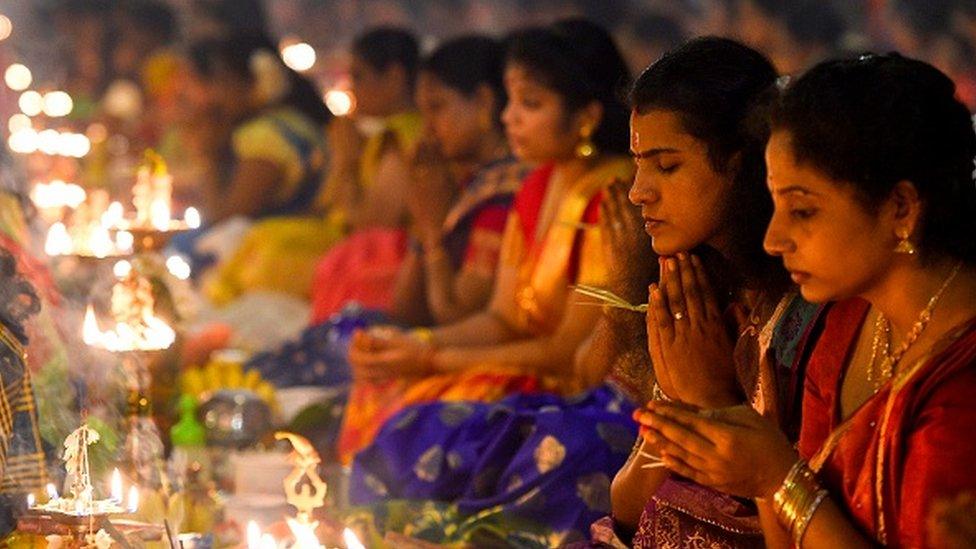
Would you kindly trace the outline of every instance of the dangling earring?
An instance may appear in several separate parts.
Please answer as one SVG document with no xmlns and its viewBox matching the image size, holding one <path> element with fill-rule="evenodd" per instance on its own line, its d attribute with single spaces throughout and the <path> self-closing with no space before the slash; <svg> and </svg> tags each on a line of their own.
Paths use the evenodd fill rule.
<svg viewBox="0 0 976 549">
<path fill-rule="evenodd" d="M 915 255 L 917 250 L 909 239 L 908 231 L 902 231 L 902 234 L 897 234 L 899 241 L 894 250 L 895 253 L 910 255 Z"/>
<path fill-rule="evenodd" d="M 597 154 L 597 149 L 591 138 L 594 129 L 589 125 L 584 125 L 580 131 L 580 142 L 576 145 L 575 154 L 578 159 L 587 159 L 591 158 Z"/>
</svg>

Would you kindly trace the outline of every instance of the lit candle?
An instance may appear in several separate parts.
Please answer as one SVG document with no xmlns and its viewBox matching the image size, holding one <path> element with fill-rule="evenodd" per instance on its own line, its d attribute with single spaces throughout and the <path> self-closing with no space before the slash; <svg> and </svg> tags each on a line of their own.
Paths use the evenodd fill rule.
<svg viewBox="0 0 976 549">
<path fill-rule="evenodd" d="M 246 532 L 246 536 L 248 549 L 260 549 L 262 534 L 260 528 L 254 520 L 248 522 Z"/>
<path fill-rule="evenodd" d="M 349 528 L 345 528 L 343 532 L 343 538 L 345 542 L 347 549 L 365 549 L 365 547 L 360 541 L 354 532 Z"/>
<path fill-rule="evenodd" d="M 202 221 L 200 211 L 193 207 L 186 208 L 184 215 L 184 220 L 188 227 L 192 229 L 200 228 Z"/>
<path fill-rule="evenodd" d="M 127 507 L 130 513 L 134 513 L 138 510 L 139 500 L 139 492 L 137 487 L 134 485 L 130 487 L 128 494 L 128 503 Z"/>
<path fill-rule="evenodd" d="M 35 506 L 36 502 L 36 497 L 32 493 L 27 495 L 27 506 L 28 508 L 32 508 Z"/>
<path fill-rule="evenodd" d="M 59 498 L 58 492 L 53 483 L 48 483 L 46 486 L 47 493 L 50 500 L 55 500 Z"/>
<path fill-rule="evenodd" d="M 152 201 L 150 208 L 150 220 L 152 227 L 160 231 L 169 231 L 171 218 L 170 207 L 166 200 L 158 199 Z"/>
<path fill-rule="evenodd" d="M 50 228 L 45 243 L 45 253 L 50 256 L 67 255 L 72 253 L 73 247 L 72 242 L 65 225 L 61 222 L 56 222 Z"/>
<path fill-rule="evenodd" d="M 111 498 L 113 502 L 120 503 L 123 501 L 123 490 L 121 474 L 116 467 L 113 471 L 111 478 Z"/>
</svg>

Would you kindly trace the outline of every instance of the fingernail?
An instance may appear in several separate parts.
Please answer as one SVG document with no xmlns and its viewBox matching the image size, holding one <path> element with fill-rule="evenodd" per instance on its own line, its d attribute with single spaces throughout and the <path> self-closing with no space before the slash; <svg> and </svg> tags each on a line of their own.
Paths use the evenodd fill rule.
<svg viewBox="0 0 976 549">
<path fill-rule="evenodd" d="M 687 256 L 685 252 L 679 252 L 678 255 L 678 259 L 683 262 L 687 260 Z"/>
<path fill-rule="evenodd" d="M 677 267 L 677 263 L 673 258 L 669 258 L 667 261 L 667 266 L 668 270 L 672 272 L 676 271 Z"/>
</svg>

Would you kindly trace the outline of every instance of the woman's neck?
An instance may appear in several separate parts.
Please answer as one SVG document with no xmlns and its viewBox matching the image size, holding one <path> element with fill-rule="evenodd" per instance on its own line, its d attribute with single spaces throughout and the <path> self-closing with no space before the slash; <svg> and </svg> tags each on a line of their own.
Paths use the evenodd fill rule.
<svg viewBox="0 0 976 549">
<path fill-rule="evenodd" d="M 886 316 L 892 326 L 892 343 L 899 346 L 918 320 L 935 295 L 942 292 L 931 311 L 933 317 L 927 328 L 927 332 L 939 334 L 976 315 L 976 270 L 951 259 L 939 260 L 922 266 L 912 259 L 894 267 L 888 274 L 871 288 L 862 292 L 862 296 Z M 958 272 L 949 280 L 957 268 Z"/>
</svg>

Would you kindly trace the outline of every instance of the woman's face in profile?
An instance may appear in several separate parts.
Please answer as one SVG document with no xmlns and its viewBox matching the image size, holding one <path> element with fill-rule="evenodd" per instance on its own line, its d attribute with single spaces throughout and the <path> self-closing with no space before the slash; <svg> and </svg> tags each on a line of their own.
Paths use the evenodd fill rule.
<svg viewBox="0 0 976 549">
<path fill-rule="evenodd" d="M 512 64 L 505 70 L 505 85 L 509 99 L 502 116 L 508 140 L 513 153 L 523 161 L 540 163 L 571 158 L 579 139 L 579 129 L 570 121 L 571 117 L 564 107 L 561 96 L 545 86 L 532 76 L 529 70 L 517 64 Z"/>
<path fill-rule="evenodd" d="M 709 157 L 707 145 L 686 132 L 678 113 L 662 110 L 652 110 L 642 114 L 634 111 L 631 117 L 631 152 L 635 160 L 636 173 L 629 195 L 630 200 L 641 208 L 646 232 L 651 236 L 654 250 L 659 255 L 672 255 L 706 244 L 722 249 L 723 225 L 728 207 L 727 200 L 732 185 L 731 176 L 716 171 Z"/>
<path fill-rule="evenodd" d="M 860 295 L 876 283 L 891 267 L 897 241 L 894 227 L 883 221 L 878 213 L 869 212 L 857 197 L 853 186 L 832 179 L 806 162 L 797 162 L 789 132 L 774 131 L 767 145 L 766 158 L 768 173 L 768 185 L 774 204 L 774 212 L 763 244 L 768 253 L 780 256 L 794 283 L 798 284 L 805 299 L 812 302 L 824 302 Z"/>
</svg>

